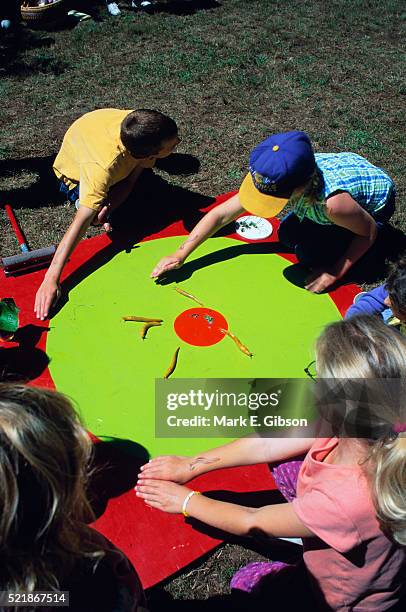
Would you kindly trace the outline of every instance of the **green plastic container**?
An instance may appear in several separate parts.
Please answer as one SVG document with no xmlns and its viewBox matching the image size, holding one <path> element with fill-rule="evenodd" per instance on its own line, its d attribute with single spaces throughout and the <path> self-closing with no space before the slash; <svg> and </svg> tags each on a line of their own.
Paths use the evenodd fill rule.
<svg viewBox="0 0 406 612">
<path fill-rule="evenodd" d="M 0 301 L 0 332 L 4 332 L 14 334 L 17 330 L 19 326 L 19 318 L 18 314 L 20 309 L 16 305 L 13 298 L 5 298 Z"/>
</svg>

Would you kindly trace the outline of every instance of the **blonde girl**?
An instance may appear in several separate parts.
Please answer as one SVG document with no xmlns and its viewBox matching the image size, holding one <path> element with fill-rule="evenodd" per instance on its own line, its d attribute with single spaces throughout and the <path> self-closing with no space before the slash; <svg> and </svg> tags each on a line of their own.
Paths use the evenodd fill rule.
<svg viewBox="0 0 406 612">
<path fill-rule="evenodd" d="M 10 592 L 55 591 L 70 591 L 70 610 L 102 611 L 141 610 L 144 603 L 144 596 L 138 577 L 123 554 L 99 534 L 86 525 L 95 518 L 86 494 L 92 448 L 92 444 L 68 399 L 56 392 L 20 385 L 0 384 L 0 590 Z"/>
<path fill-rule="evenodd" d="M 321 408 L 323 415 L 341 435 L 322 439 L 284 439 L 244 438 L 194 457 L 158 457 L 142 468 L 136 493 L 150 506 L 171 513 L 183 513 L 229 533 L 245 536 L 259 532 L 270 536 L 304 538 L 303 566 L 292 567 L 279 563 L 256 563 L 239 570 L 232 580 L 232 587 L 253 596 L 261 592 L 261 586 L 272 577 L 273 588 L 284 575 L 297 572 L 301 586 L 306 585 L 312 599 L 303 609 L 383 612 L 397 605 L 404 592 L 406 561 L 406 424 L 403 389 L 406 382 L 406 340 L 378 319 L 371 317 L 356 317 L 329 325 L 319 338 L 316 348 L 318 377 L 325 381 L 341 379 L 345 393 L 337 404 L 337 393 L 333 403 L 328 396 L 329 384 L 325 384 L 326 402 Z M 211 499 L 179 484 L 205 472 L 220 468 L 286 460 L 304 452 L 308 452 L 297 473 L 297 482 L 292 483 L 292 464 L 276 473 L 276 480 L 289 502 L 257 508 L 250 508 Z M 350 395 L 361 379 L 371 384 L 371 389 L 378 389 L 378 395 Z M 288 588 L 283 603 L 287 606 L 300 588 Z M 269 604 L 274 603 L 273 591 L 269 593 Z M 356 432 L 359 437 L 348 437 Z"/>
</svg>

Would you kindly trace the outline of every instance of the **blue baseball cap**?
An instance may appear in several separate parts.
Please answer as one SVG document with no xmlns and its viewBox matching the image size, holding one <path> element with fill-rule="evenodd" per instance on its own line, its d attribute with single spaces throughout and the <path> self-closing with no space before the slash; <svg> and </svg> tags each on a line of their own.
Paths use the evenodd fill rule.
<svg viewBox="0 0 406 612">
<path fill-rule="evenodd" d="M 285 206 L 294 190 L 308 181 L 313 173 L 316 166 L 315 158 L 310 139 L 306 133 L 299 131 L 291 131 L 272 135 L 259 144 L 251 153 L 249 163 L 249 172 L 240 186 L 239 195 L 241 205 L 248 211 L 258 216 L 266 218 L 272 217 L 279 213 Z"/>
</svg>

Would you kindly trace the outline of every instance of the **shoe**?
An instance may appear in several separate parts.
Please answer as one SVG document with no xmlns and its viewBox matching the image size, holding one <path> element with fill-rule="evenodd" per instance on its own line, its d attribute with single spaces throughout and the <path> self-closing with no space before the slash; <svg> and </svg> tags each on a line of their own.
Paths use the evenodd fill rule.
<svg viewBox="0 0 406 612">
<path fill-rule="evenodd" d="M 153 1 L 151 0 L 142 0 L 141 2 L 138 0 L 132 0 L 131 3 L 131 7 L 134 9 L 143 8 L 143 9 L 151 7 L 153 5 Z"/>
<path fill-rule="evenodd" d="M 73 10 L 69 10 L 71 11 L 68 11 L 68 16 L 75 18 L 79 22 L 80 22 L 91 19 L 91 15 Z"/>
<path fill-rule="evenodd" d="M 274 562 L 257 562 L 251 563 L 237 571 L 231 580 L 230 584 L 231 590 L 236 590 L 243 591 L 247 593 L 252 593 L 257 591 L 260 586 L 261 581 L 266 575 L 268 577 L 277 575 L 280 571 L 290 571 L 294 566 L 282 562 L 276 561 Z"/>
<path fill-rule="evenodd" d="M 117 3 L 115 2 L 108 2 L 107 5 L 107 9 L 110 15 L 115 16 L 121 15 L 120 14 L 121 12 Z"/>
<path fill-rule="evenodd" d="M 368 292 L 363 291 L 357 294 L 356 294 L 353 300 L 353 304 L 356 304 L 362 296 L 363 296 Z"/>
</svg>

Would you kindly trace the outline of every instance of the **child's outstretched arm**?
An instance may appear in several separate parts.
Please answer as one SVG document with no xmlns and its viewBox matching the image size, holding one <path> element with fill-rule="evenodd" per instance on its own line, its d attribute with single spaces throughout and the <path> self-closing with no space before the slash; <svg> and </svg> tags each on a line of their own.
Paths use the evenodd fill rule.
<svg viewBox="0 0 406 612">
<path fill-rule="evenodd" d="M 171 255 L 162 258 L 153 270 L 151 274 L 151 278 L 157 278 L 163 273 L 180 267 L 191 253 L 201 244 L 221 228 L 237 218 L 244 210 L 241 205 L 237 194 L 218 206 L 209 211 L 199 222 L 182 245 Z"/>
<path fill-rule="evenodd" d="M 163 481 L 147 480 L 146 482 L 136 487 L 136 494 L 143 499 L 150 506 L 169 513 L 180 513 L 186 508 L 187 515 L 214 527 L 232 534 L 243 536 L 252 535 L 259 532 L 276 537 L 311 537 L 315 535 L 296 516 L 291 503 L 278 504 L 256 508 L 250 508 L 230 503 L 214 500 L 202 495 L 195 494 L 188 498 L 191 492 L 188 488 L 177 484 Z"/>
<path fill-rule="evenodd" d="M 103 182 L 105 178 L 102 172 L 96 193 L 100 200 L 94 199 L 94 194 L 90 199 L 87 193 L 80 192 L 80 202 L 89 199 L 92 204 L 96 204 L 96 208 L 85 205 L 80 206 L 71 224 L 58 247 L 50 266 L 36 295 L 34 310 L 37 317 L 42 320 L 48 317 L 49 311 L 55 301 L 58 292 L 59 280 L 67 260 L 81 239 L 85 234 L 92 222 L 102 223 L 106 232 L 111 230 L 108 215 L 124 202 L 130 194 L 144 167 L 137 166 L 126 178 L 113 186 L 108 191 L 107 196 L 103 196 Z M 87 177 L 82 181 L 87 185 Z M 95 166 L 91 169 L 95 172 Z M 97 209 L 99 203 L 99 211 Z"/>
<path fill-rule="evenodd" d="M 156 457 L 142 467 L 139 476 L 140 485 L 144 479 L 170 480 L 182 484 L 204 473 L 219 469 L 263 463 L 272 463 L 307 453 L 314 442 L 314 438 L 268 438 L 249 436 L 234 441 L 214 449 L 203 452 L 193 457 L 169 455 Z"/>
<path fill-rule="evenodd" d="M 43 281 L 36 294 L 34 310 L 38 319 L 44 320 L 48 317 L 49 311 L 53 304 L 57 295 L 59 288 L 59 282 L 62 271 L 70 255 L 87 230 L 97 213 L 95 210 L 82 206 L 78 210 L 72 222 L 61 241 L 56 251 L 49 268 L 46 273 Z"/>
<path fill-rule="evenodd" d="M 343 256 L 332 266 L 328 269 L 324 270 L 318 270 L 307 280 L 306 289 L 314 293 L 319 293 L 323 291 L 345 275 L 355 262 L 359 260 L 369 249 L 375 241 L 377 234 L 377 226 L 375 221 L 372 216 L 363 209 L 346 191 L 332 196 L 327 199 L 327 215 L 335 224 L 351 231 L 355 235 Z"/>
</svg>

